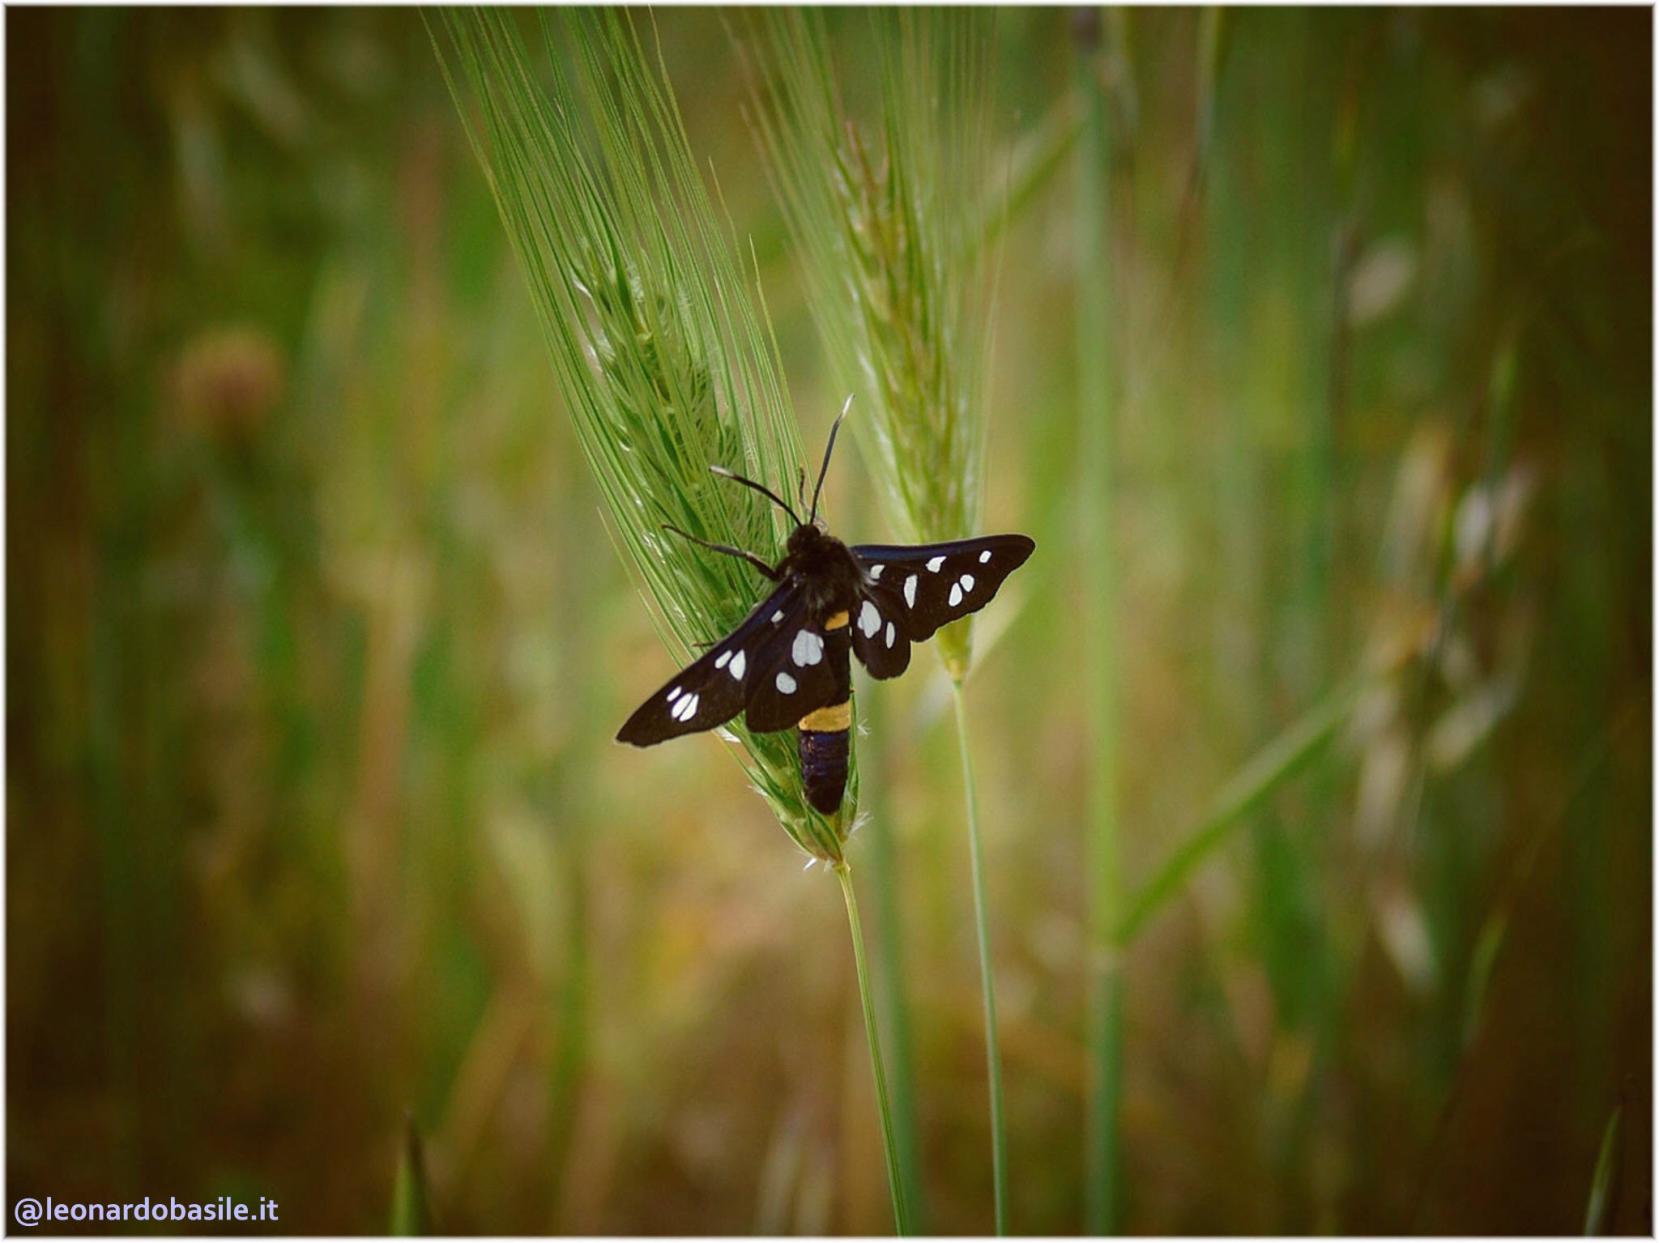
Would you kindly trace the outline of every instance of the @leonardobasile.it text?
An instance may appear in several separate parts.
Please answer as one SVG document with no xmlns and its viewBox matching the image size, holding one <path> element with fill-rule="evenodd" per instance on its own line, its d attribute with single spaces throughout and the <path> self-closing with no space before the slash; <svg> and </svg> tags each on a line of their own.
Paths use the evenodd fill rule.
<svg viewBox="0 0 1659 1243">
<path fill-rule="evenodd" d="M 44 1200 L 23 1196 L 13 1202 L 11 1217 L 17 1226 L 27 1228 L 46 1225 L 121 1222 L 244 1224 L 276 1223 L 279 1219 L 277 1201 L 263 1196 L 252 1202 L 226 1195 L 207 1200 L 182 1200 L 174 1196 L 164 1198 L 146 1197 L 130 1201 L 63 1201 L 47 1195 Z"/>
</svg>

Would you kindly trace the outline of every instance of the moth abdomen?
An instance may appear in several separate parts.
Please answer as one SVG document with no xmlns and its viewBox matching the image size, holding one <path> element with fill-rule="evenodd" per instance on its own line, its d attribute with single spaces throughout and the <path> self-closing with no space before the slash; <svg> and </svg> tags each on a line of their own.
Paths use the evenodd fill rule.
<svg viewBox="0 0 1659 1243">
<path fill-rule="evenodd" d="M 804 790 L 811 805 L 822 814 L 831 815 L 840 807 L 847 782 L 851 715 L 850 701 L 821 708 L 802 718 L 799 724 L 798 747 Z"/>
</svg>

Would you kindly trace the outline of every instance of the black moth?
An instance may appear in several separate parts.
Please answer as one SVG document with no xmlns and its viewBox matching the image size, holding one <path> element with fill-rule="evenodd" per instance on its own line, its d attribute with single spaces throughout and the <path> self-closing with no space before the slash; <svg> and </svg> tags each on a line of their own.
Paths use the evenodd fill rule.
<svg viewBox="0 0 1659 1243">
<path fill-rule="evenodd" d="M 743 711 L 748 728 L 759 733 L 798 726 L 803 782 L 810 804 L 827 816 L 839 807 L 846 783 L 850 713 L 850 651 L 877 680 L 896 677 L 908 668 L 911 644 L 929 639 L 941 626 L 978 610 L 991 601 L 1004 579 L 1030 557 L 1035 543 L 1024 535 L 1010 534 L 921 546 L 846 545 L 829 534 L 815 517 L 840 418 L 831 431 L 807 521 L 768 488 L 715 466 L 714 472 L 765 494 L 796 521 L 783 561 L 774 568 L 750 552 L 702 541 L 674 527 L 668 529 L 716 551 L 746 559 L 778 586 L 737 628 L 647 699 L 620 730 L 617 740 L 642 747 L 720 726 Z"/>
</svg>

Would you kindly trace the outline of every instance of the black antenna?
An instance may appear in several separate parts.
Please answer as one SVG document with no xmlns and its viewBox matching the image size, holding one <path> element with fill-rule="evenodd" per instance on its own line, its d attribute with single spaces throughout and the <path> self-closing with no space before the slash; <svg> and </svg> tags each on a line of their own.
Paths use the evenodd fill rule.
<svg viewBox="0 0 1659 1243">
<path fill-rule="evenodd" d="M 818 504 L 840 425 L 847 416 L 853 397 L 850 393 L 840 413 L 831 428 L 820 472 L 814 492 L 809 523 L 815 521 Z"/>
<path fill-rule="evenodd" d="M 708 468 L 714 475 L 732 480 L 750 488 L 766 496 L 788 513 L 797 525 L 803 525 L 797 513 L 783 500 L 763 485 L 737 474 L 722 466 L 712 465 Z"/>
</svg>

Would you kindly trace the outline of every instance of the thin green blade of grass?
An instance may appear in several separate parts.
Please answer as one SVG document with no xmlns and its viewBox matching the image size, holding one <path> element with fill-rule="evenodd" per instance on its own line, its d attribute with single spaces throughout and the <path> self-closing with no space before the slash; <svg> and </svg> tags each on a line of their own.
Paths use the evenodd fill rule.
<svg viewBox="0 0 1659 1243">
<path fill-rule="evenodd" d="M 412 1117 L 407 1120 L 394 1181 L 389 1223 L 389 1234 L 401 1237 L 423 1236 L 435 1233 L 422 1140 Z"/>
<path fill-rule="evenodd" d="M 1282 785 L 1320 755 L 1347 718 L 1359 693 L 1359 682 L 1339 687 L 1264 746 L 1220 788 L 1210 813 L 1124 906 L 1124 913 L 1114 929 L 1114 944 L 1120 950 L 1133 942 L 1143 927 L 1180 893 L 1194 872 Z"/>
<path fill-rule="evenodd" d="M 1605 1233 L 1613 1202 L 1613 1192 L 1619 1165 L 1618 1157 L 1623 1108 L 1622 1104 L 1613 1110 L 1605 1127 L 1592 1179 L 1583 1234 L 1587 1236 L 1598 1235 Z"/>
</svg>

